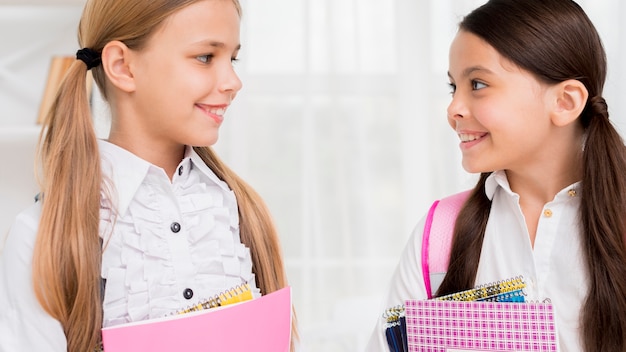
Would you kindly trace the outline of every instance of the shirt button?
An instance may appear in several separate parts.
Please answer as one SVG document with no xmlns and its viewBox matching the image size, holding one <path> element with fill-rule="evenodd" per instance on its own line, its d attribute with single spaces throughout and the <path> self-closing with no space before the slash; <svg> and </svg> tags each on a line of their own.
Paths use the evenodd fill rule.
<svg viewBox="0 0 626 352">
<path fill-rule="evenodd" d="M 189 288 L 186 288 L 183 292 L 183 294 L 184 298 L 189 300 L 190 299 L 193 297 L 193 290 Z"/>
<path fill-rule="evenodd" d="M 171 231 L 175 233 L 178 233 L 180 231 L 181 227 L 181 225 L 177 222 L 173 222 L 170 227 Z"/>
<path fill-rule="evenodd" d="M 180 166 L 178 170 L 178 174 L 181 175 L 183 174 L 183 166 Z"/>
<path fill-rule="evenodd" d="M 543 213 L 544 216 L 550 218 L 553 214 L 553 212 L 549 209 L 545 209 Z"/>
</svg>

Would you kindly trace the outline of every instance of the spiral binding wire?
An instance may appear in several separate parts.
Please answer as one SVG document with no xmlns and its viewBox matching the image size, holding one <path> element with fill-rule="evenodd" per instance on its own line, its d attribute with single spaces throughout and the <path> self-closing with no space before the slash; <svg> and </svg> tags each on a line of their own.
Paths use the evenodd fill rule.
<svg viewBox="0 0 626 352">
<path fill-rule="evenodd" d="M 383 314 L 383 318 L 385 319 L 387 323 L 392 323 L 397 321 L 400 317 L 405 315 L 404 314 L 405 310 L 404 305 L 396 305 L 398 306 L 391 307 L 385 310 Z"/>
<path fill-rule="evenodd" d="M 513 291 L 504 293 L 500 293 L 483 299 L 479 299 L 478 301 L 493 302 L 525 302 L 526 293 L 522 290 Z"/>
<path fill-rule="evenodd" d="M 385 335 L 391 352 L 408 352 L 408 345 L 406 331 L 406 324 L 405 309 L 404 305 L 399 305 L 397 306 L 391 307 L 385 310 L 382 317 L 386 320 L 385 327 Z"/>
<path fill-rule="evenodd" d="M 500 298 L 511 297 L 521 297 L 525 296 L 523 289 L 527 287 L 522 275 L 505 280 L 498 281 L 491 283 L 477 286 L 475 288 L 434 298 L 436 300 L 459 301 L 482 301 Z"/>
<path fill-rule="evenodd" d="M 248 283 L 245 283 L 234 287 L 224 292 L 222 292 L 210 298 L 202 300 L 195 304 L 179 310 L 173 313 L 172 315 L 189 313 L 195 311 L 214 308 L 231 304 L 245 301 L 253 299 L 251 287 Z"/>
</svg>

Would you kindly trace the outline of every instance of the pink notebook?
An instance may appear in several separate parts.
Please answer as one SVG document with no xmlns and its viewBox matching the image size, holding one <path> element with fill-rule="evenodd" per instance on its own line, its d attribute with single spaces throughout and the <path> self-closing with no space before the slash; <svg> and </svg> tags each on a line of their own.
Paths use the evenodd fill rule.
<svg viewBox="0 0 626 352">
<path fill-rule="evenodd" d="M 558 345 L 553 306 L 549 303 L 527 303 L 425 300 L 406 300 L 405 305 L 407 339 L 410 352 L 517 351 L 515 352 L 537 351 L 558 352 Z"/>
<path fill-rule="evenodd" d="M 253 300 L 217 308 L 157 319 L 120 325 L 102 329 L 103 344 L 105 352 L 137 352 L 148 351 L 152 352 L 171 351 L 197 352 L 202 351 L 229 351 L 288 352 L 290 347 L 291 331 L 291 289 L 287 287 Z"/>
</svg>

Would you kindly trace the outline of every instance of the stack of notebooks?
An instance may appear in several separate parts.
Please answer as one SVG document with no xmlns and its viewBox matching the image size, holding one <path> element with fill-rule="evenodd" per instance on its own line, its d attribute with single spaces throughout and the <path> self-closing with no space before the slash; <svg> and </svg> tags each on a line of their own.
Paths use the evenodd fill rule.
<svg viewBox="0 0 626 352">
<path fill-rule="evenodd" d="M 525 284 L 523 278 L 518 277 L 478 287 L 473 289 L 427 300 L 407 300 L 400 311 L 396 306 L 385 313 L 387 320 L 387 338 L 391 352 L 454 352 L 477 351 L 558 351 L 554 310 L 550 302 L 526 302 L 523 291 Z"/>
</svg>

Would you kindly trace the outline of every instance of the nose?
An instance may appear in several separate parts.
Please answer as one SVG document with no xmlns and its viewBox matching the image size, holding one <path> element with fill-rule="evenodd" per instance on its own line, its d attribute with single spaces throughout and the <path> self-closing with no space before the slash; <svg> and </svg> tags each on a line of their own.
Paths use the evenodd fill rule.
<svg viewBox="0 0 626 352">
<path fill-rule="evenodd" d="M 468 115 L 467 107 L 463 100 L 458 92 L 453 96 L 451 101 L 447 109 L 447 115 L 448 121 L 452 124 L 456 120 L 464 118 Z"/>
<path fill-rule="evenodd" d="M 221 78 L 219 86 L 219 90 L 224 93 L 231 93 L 231 101 L 242 87 L 242 83 L 237 74 L 234 68 L 230 62 L 228 66 L 223 69 Z"/>
<path fill-rule="evenodd" d="M 463 114 L 461 112 L 461 99 L 457 97 L 453 96 L 453 97 L 447 108 L 447 115 L 449 119 L 462 118 L 463 118 Z"/>
<path fill-rule="evenodd" d="M 452 128 L 456 130 L 458 121 L 469 117 L 469 110 L 467 104 L 463 98 L 462 93 L 457 90 L 455 93 L 453 93 L 452 99 L 447 109 L 447 119 L 449 124 Z"/>
</svg>

